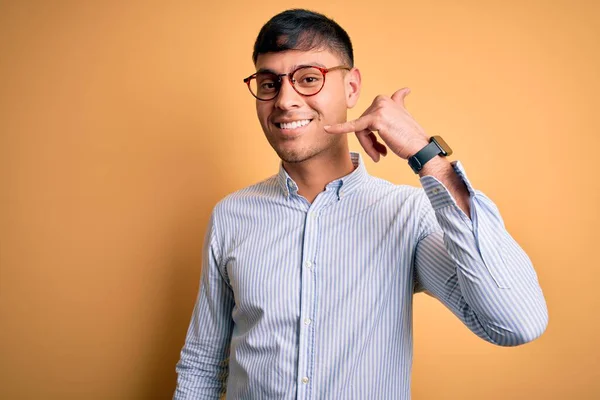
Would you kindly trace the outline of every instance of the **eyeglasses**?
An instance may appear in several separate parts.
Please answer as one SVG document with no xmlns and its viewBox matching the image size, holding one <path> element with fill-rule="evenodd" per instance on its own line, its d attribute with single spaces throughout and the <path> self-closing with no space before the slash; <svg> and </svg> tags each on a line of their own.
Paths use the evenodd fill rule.
<svg viewBox="0 0 600 400">
<path fill-rule="evenodd" d="M 259 100 L 264 101 L 268 101 L 274 99 L 278 95 L 283 82 L 283 78 L 287 76 L 292 86 L 296 92 L 304 96 L 312 96 L 318 94 L 324 88 L 326 73 L 336 70 L 351 70 L 351 68 L 342 65 L 330 68 L 323 68 L 315 66 L 302 66 L 287 74 L 277 74 L 270 72 L 258 72 L 244 79 L 252 95 Z"/>
</svg>

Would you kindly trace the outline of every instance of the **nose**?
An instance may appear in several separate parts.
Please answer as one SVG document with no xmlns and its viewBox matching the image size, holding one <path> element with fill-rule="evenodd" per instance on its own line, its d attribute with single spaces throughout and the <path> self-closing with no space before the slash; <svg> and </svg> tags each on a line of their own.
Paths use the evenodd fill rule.
<svg viewBox="0 0 600 400">
<path fill-rule="evenodd" d="M 301 106 L 302 101 L 302 97 L 293 87 L 288 76 L 282 77 L 281 86 L 279 92 L 275 100 L 275 107 L 276 107 L 282 110 L 288 110 L 296 108 Z"/>
</svg>

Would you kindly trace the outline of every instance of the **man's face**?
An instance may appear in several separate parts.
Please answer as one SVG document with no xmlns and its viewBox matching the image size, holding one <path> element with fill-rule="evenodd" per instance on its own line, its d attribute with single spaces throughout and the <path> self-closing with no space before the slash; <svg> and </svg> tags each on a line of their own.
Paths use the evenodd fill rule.
<svg viewBox="0 0 600 400">
<path fill-rule="evenodd" d="M 358 98 L 360 83 L 359 71 L 334 70 L 326 74 L 324 87 L 318 94 L 311 96 L 303 96 L 294 90 L 287 76 L 283 78 L 279 94 L 271 101 L 256 101 L 257 114 L 263 130 L 269 142 L 282 160 L 288 163 L 297 163 L 305 161 L 344 144 L 347 139 L 345 135 L 333 135 L 325 133 L 323 126 L 346 121 L 348 108 L 353 107 Z M 256 64 L 256 70 L 266 69 L 279 74 L 290 73 L 302 64 L 330 68 L 344 64 L 340 58 L 327 50 L 301 51 L 294 50 L 259 55 Z M 303 126 L 292 127 L 280 125 L 296 121 L 302 121 L 299 125 L 305 124 L 307 120 L 311 122 Z"/>
</svg>

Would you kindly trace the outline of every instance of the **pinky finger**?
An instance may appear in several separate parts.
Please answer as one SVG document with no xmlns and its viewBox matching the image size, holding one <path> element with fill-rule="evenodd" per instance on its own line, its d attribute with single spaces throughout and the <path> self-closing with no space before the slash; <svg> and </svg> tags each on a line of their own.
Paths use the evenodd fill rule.
<svg viewBox="0 0 600 400">
<path fill-rule="evenodd" d="M 373 146 L 377 152 L 384 156 L 388 155 L 387 154 L 387 147 L 383 144 L 379 142 L 376 135 L 372 132 L 371 131 L 368 135 L 372 142 Z"/>
</svg>

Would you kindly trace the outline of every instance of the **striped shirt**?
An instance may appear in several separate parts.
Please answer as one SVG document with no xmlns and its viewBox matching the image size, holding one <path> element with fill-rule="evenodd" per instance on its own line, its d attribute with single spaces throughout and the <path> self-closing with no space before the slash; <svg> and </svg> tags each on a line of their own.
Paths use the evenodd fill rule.
<svg viewBox="0 0 600 400">
<path fill-rule="evenodd" d="M 368 174 L 358 153 L 351 153 L 355 171 L 328 184 L 311 204 L 298 193 L 298 187 L 283 168 L 269 179 L 229 195 L 214 207 L 204 243 L 202 275 L 197 299 L 177 368 L 178 378 L 174 399 L 216 399 L 225 394 L 226 399 L 409 399 L 413 344 L 412 327 L 413 293 L 426 290 L 452 311 L 469 329 L 484 340 L 502 346 L 514 346 L 534 340 L 546 329 L 548 317 L 546 304 L 534 270 L 527 255 L 506 230 L 498 210 L 489 198 L 471 186 L 459 161 L 451 163 L 470 192 L 471 220 L 458 206 L 444 185 L 432 176 L 421 177 L 422 188 L 393 184 Z"/>
</svg>

